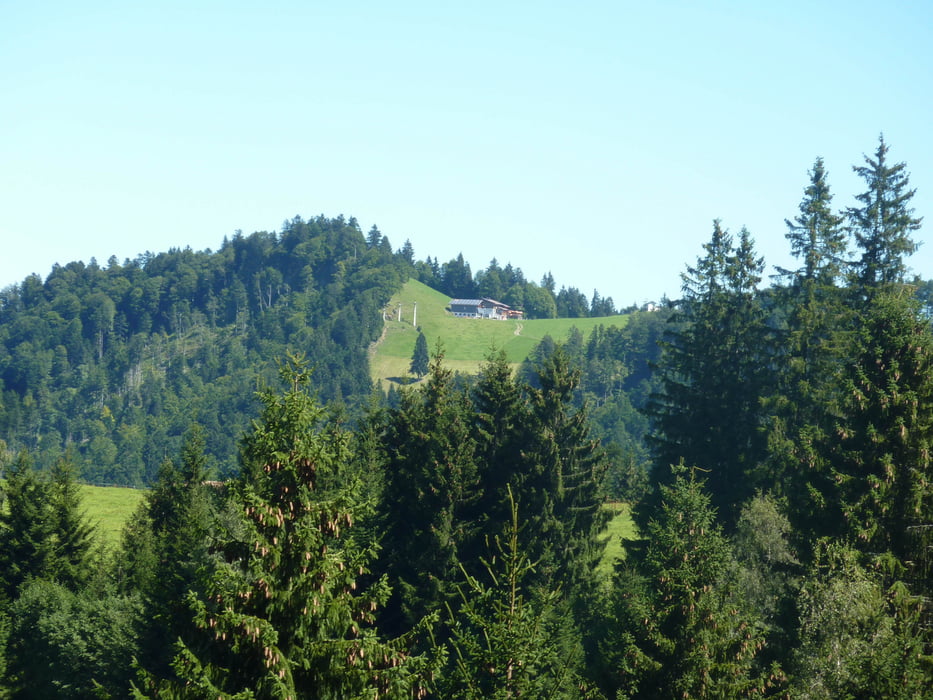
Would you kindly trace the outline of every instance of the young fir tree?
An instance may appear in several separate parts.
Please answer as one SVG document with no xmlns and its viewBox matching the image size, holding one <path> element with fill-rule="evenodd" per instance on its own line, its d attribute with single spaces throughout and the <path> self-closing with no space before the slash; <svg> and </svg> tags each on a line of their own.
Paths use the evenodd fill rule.
<svg viewBox="0 0 933 700">
<path fill-rule="evenodd" d="M 511 522 L 513 505 L 523 513 L 522 525 L 517 535 L 519 549 L 535 566 L 522 577 L 528 590 L 559 593 L 549 617 L 560 621 L 560 642 L 569 658 L 578 652 L 583 621 L 588 615 L 595 582 L 594 570 L 605 544 L 599 539 L 608 515 L 602 508 L 602 485 L 608 462 L 604 451 L 590 433 L 586 408 L 575 406 L 580 376 L 563 349 L 557 347 L 541 359 L 534 373 L 534 387 L 515 379 L 502 351 L 491 355 L 483 368 L 472 393 L 480 493 L 476 508 L 466 516 L 476 525 L 474 537 L 462 547 L 459 559 L 466 574 L 482 581 L 488 574 L 485 562 L 489 544 L 502 534 L 503 523 Z"/>
<path fill-rule="evenodd" d="M 51 579 L 54 548 L 53 536 L 55 515 L 51 505 L 49 484 L 38 477 L 27 452 L 21 452 L 7 471 L 3 491 L 3 507 L 0 511 L 0 571 L 2 572 L 3 592 L 9 601 L 16 598 L 19 587 L 29 578 Z"/>
<path fill-rule="evenodd" d="M 782 678 L 779 671 L 762 672 L 755 664 L 764 642 L 754 618 L 744 608 L 730 585 L 731 553 L 701 480 L 681 465 L 672 468 L 674 480 L 661 488 L 661 500 L 646 528 L 644 545 L 633 549 L 618 576 L 614 590 L 616 634 L 604 640 L 602 650 L 612 684 L 607 690 L 619 692 L 621 697 L 642 698 L 732 698 L 764 696 Z"/>
<path fill-rule="evenodd" d="M 410 366 L 409 371 L 420 379 L 428 373 L 430 362 L 429 352 L 426 339 L 422 331 L 419 329 Z"/>
<path fill-rule="evenodd" d="M 904 281 L 907 269 L 905 259 L 916 251 L 919 246 L 910 235 L 921 227 L 921 218 L 914 218 L 910 202 L 916 190 L 909 189 L 909 175 L 903 162 L 889 166 L 887 159 L 889 148 L 881 134 L 873 159 L 865 155 L 865 166 L 853 166 L 854 172 L 866 182 L 867 190 L 856 196 L 861 206 L 847 208 L 847 218 L 861 255 L 853 270 L 855 281 L 862 293 L 870 296 L 873 289 Z"/>
<path fill-rule="evenodd" d="M 461 548 L 458 559 L 469 575 L 481 575 L 485 570 L 479 559 L 486 555 L 488 540 L 501 532 L 502 523 L 507 522 L 511 511 L 509 486 L 516 499 L 521 499 L 524 481 L 531 474 L 526 433 L 531 423 L 530 410 L 520 384 L 515 380 L 503 350 L 490 354 L 480 372 L 472 392 L 472 399 L 475 445 L 474 455 L 480 491 L 477 501 L 464 516 L 476 525 L 468 542 Z"/>
<path fill-rule="evenodd" d="M 308 392 L 309 372 L 302 358 L 292 357 L 281 373 L 290 388 L 281 396 L 270 390 L 261 392 L 262 414 L 242 444 L 243 469 L 233 497 L 242 516 L 207 582 L 207 597 L 189 596 L 196 625 L 214 638 L 208 647 L 181 646 L 173 666 L 181 682 L 162 682 L 149 678 L 141 691 L 168 697 L 183 693 L 185 697 L 222 698 L 344 698 L 397 696 L 412 693 L 417 683 L 418 661 L 397 645 L 380 640 L 372 626 L 375 612 L 390 593 L 385 578 L 363 591 L 357 588 L 375 554 L 375 545 L 363 545 L 348 535 L 354 524 L 359 481 L 349 470 L 348 436 L 340 430 L 322 424 L 324 411 Z"/>
<path fill-rule="evenodd" d="M 704 245 L 705 255 L 683 275 L 683 298 L 680 312 L 671 317 L 672 330 L 668 333 L 659 365 L 663 389 L 652 396 L 647 410 L 656 423 L 651 439 L 658 482 L 666 483 L 671 476 L 669 466 L 683 461 L 702 465 L 709 470 L 709 485 L 712 501 L 724 522 L 731 527 L 737 519 L 742 502 L 751 497 L 762 480 L 760 469 L 766 454 L 762 400 L 772 388 L 770 333 L 756 288 L 764 265 L 754 254 L 751 238 L 743 228 L 737 247 L 717 219 L 710 241 Z M 657 502 L 657 494 L 644 505 Z"/>
<path fill-rule="evenodd" d="M 95 544 L 96 528 L 88 520 L 82 505 L 82 500 L 73 465 L 68 459 L 62 458 L 53 466 L 49 485 L 52 514 L 52 525 L 53 547 L 50 563 L 54 580 L 73 592 L 82 589 L 93 576 L 92 551 Z"/>
<path fill-rule="evenodd" d="M 448 640 L 446 644 L 448 664 L 436 683 L 436 689 L 440 697 L 479 700 L 490 698 L 584 698 L 584 687 L 579 672 L 582 665 L 582 650 L 565 639 L 567 627 L 561 620 L 560 590 L 529 586 L 534 565 L 520 548 L 518 505 L 509 497 L 510 514 L 499 534 L 487 541 L 488 554 L 480 560 L 484 571 L 475 577 L 463 570 L 465 581 L 458 586 L 459 598 L 456 605 L 447 605 Z"/>
<path fill-rule="evenodd" d="M 204 453 L 204 429 L 194 424 L 185 437 L 179 461 L 167 460 L 160 467 L 157 481 L 148 493 L 138 515 L 138 527 L 129 528 L 124 536 L 124 556 L 129 570 L 127 574 L 134 582 L 133 590 L 141 594 L 144 610 L 141 620 L 140 639 L 140 666 L 158 676 L 172 677 L 170 665 L 174 655 L 174 642 L 180 638 L 189 643 L 204 635 L 190 629 L 190 610 L 185 601 L 188 591 L 204 591 L 199 586 L 199 571 L 209 563 L 209 536 L 214 528 L 214 514 L 209 491 L 212 487 L 205 483 L 208 475 L 206 457 Z"/>
</svg>

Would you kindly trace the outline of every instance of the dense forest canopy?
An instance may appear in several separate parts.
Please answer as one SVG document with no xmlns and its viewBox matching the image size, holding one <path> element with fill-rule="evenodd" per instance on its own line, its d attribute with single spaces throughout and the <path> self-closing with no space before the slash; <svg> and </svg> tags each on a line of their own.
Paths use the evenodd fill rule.
<svg viewBox="0 0 933 700">
<path fill-rule="evenodd" d="M 905 164 L 890 164 L 885 139 L 855 170 L 865 183 L 856 207 L 835 211 L 828 173 L 818 158 L 786 234 L 797 267 L 778 270 L 770 287 L 750 231 L 730 232 L 719 219 L 683 275 L 682 297 L 659 311 L 632 313 L 625 323 L 543 340 L 517 373 L 494 348 L 475 377 L 446 368 L 442 346 L 412 358 L 413 383 L 384 395 L 369 387 L 365 349 L 381 332 L 381 308 L 402 281 L 414 275 L 458 296 L 520 292 L 530 314 L 614 312 L 611 302 L 525 281 L 517 269 L 494 262 L 475 278 L 464 260 L 416 262 L 409 244 L 396 253 L 375 226 L 365 237 L 352 220 L 290 221 L 280 234 L 237 235 L 216 253 L 175 251 L 122 265 L 69 265 L 5 291 L 1 313 L 5 481 L 0 489 L 0 694 L 11 697 L 376 698 L 927 698 L 933 696 L 933 342 L 930 284 L 906 274 L 922 220 L 914 214 Z M 75 485 L 79 467 L 84 477 L 152 483 L 115 552 L 98 550 Z M 607 558 L 607 527 L 621 497 L 631 506 L 636 530 L 618 558 Z"/>
</svg>

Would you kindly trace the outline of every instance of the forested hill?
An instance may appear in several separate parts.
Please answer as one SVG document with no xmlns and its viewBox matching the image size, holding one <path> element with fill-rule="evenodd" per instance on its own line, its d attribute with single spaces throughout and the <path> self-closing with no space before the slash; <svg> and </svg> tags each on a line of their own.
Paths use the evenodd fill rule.
<svg viewBox="0 0 933 700">
<path fill-rule="evenodd" d="M 525 280 L 520 268 L 500 268 L 496 260 L 474 276 L 462 256 L 441 265 L 435 260 L 416 261 L 409 241 L 396 251 L 375 226 L 365 235 L 354 219 L 319 217 L 306 221 L 298 217 L 284 223 L 279 233 L 236 234 L 214 252 L 176 249 L 123 262 L 113 257 L 105 264 L 74 262 L 54 267 L 44 280 L 36 274 L 0 292 L 0 444 L 12 453 L 27 448 L 38 466 L 46 468 L 67 452 L 85 481 L 142 486 L 151 482 L 164 458 L 178 453 L 184 432 L 195 420 L 206 428 L 207 451 L 221 476 L 235 468 L 238 438 L 256 414 L 255 393 L 258 380 L 274 380 L 276 364 L 289 349 L 304 352 L 314 364 L 314 384 L 323 402 L 355 405 L 372 391 L 366 349 L 381 334 L 383 306 L 409 277 L 416 278 L 452 296 L 490 295 L 525 310 L 532 317 L 615 313 L 612 301 L 594 294 L 591 302 L 575 288 L 555 290 L 550 273 L 540 285 Z"/>
</svg>

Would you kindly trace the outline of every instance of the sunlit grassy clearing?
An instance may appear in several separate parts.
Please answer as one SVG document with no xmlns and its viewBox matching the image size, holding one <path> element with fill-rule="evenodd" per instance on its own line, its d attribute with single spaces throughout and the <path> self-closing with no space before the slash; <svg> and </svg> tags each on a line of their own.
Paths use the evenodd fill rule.
<svg viewBox="0 0 933 700">
<path fill-rule="evenodd" d="M 410 280 L 386 307 L 388 318 L 382 340 L 374 347 L 370 358 L 372 378 L 386 389 L 391 381 L 404 383 L 409 377 L 409 368 L 418 330 L 412 325 L 417 304 L 417 325 L 424 333 L 432 355 L 439 340 L 443 349 L 445 366 L 464 373 L 475 373 L 493 349 L 505 351 L 508 362 L 517 367 L 547 334 L 557 341 L 565 340 L 575 326 L 586 338 L 595 326 L 622 326 L 628 321 L 626 316 L 594 318 L 493 321 L 489 320 L 456 318 L 445 310 L 449 301 L 448 297 L 414 280 Z M 401 303 L 401 322 L 396 311 Z"/>
<path fill-rule="evenodd" d="M 614 513 L 602 535 L 608 540 L 601 561 L 597 568 L 597 573 L 602 579 L 611 577 L 616 562 L 625 558 L 624 541 L 638 539 L 638 535 L 631 517 L 629 504 L 624 503 L 609 503 L 604 507 Z"/>
<path fill-rule="evenodd" d="M 145 495 L 146 491 L 138 489 L 81 485 L 83 504 L 89 522 L 97 527 L 98 538 L 107 548 L 112 549 L 118 545 L 123 528 Z"/>
<path fill-rule="evenodd" d="M 81 485 L 81 490 L 84 508 L 89 521 L 97 527 L 97 534 L 99 541 L 112 550 L 118 546 L 123 528 L 135 512 L 138 505 L 145 496 L 146 491 L 138 489 Z M 624 557 L 624 541 L 638 538 L 627 503 L 608 503 L 604 507 L 613 512 L 613 516 L 607 525 L 603 535 L 608 541 L 596 573 L 602 578 L 611 577 L 615 563 Z"/>
</svg>

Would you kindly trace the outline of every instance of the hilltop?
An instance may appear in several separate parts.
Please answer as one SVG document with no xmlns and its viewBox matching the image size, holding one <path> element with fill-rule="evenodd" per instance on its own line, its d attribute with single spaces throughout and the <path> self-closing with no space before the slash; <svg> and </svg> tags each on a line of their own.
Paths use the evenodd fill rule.
<svg viewBox="0 0 933 700">
<path fill-rule="evenodd" d="M 370 349 L 370 370 L 372 379 L 385 389 L 392 383 L 407 383 L 411 378 L 409 368 L 418 330 L 413 324 L 416 306 L 417 310 L 417 325 L 424 333 L 433 353 L 439 340 L 445 354 L 445 364 L 456 372 L 475 373 L 493 348 L 504 350 L 509 362 L 515 367 L 521 364 L 546 335 L 558 341 L 565 339 L 572 328 L 576 328 L 586 337 L 596 326 L 623 328 L 630 317 L 623 315 L 599 317 L 520 320 L 489 320 L 456 318 L 446 310 L 450 297 L 410 278 L 386 305 L 386 319 L 383 333 Z M 397 315 L 401 307 L 401 321 Z"/>
</svg>

